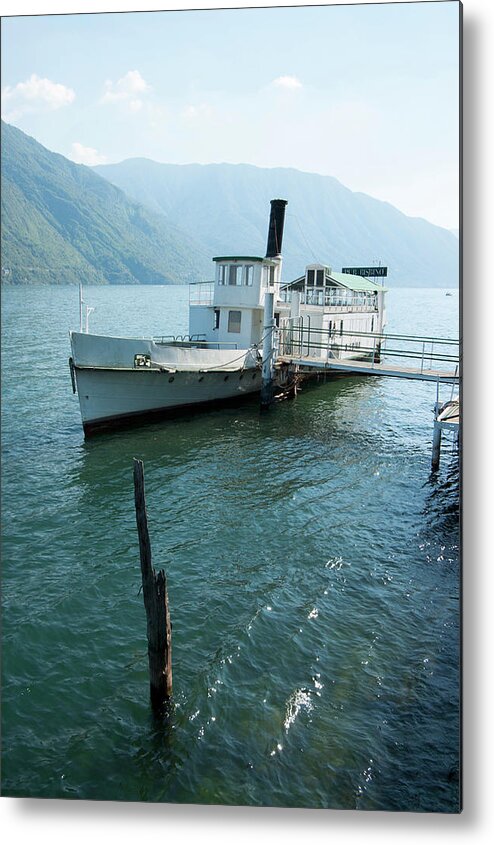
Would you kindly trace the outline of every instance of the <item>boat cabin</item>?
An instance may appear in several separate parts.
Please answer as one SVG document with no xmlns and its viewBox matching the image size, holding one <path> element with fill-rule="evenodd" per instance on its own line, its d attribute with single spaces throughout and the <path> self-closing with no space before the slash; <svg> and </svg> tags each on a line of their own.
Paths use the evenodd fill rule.
<svg viewBox="0 0 494 845">
<path fill-rule="evenodd" d="M 335 273 L 330 266 L 319 264 L 308 264 L 304 275 L 283 287 L 283 293 L 289 295 L 295 291 L 301 294 L 300 303 L 308 307 L 313 306 L 338 307 L 379 310 L 378 295 L 384 291 L 383 287 L 366 277 L 345 273 Z"/>
<path fill-rule="evenodd" d="M 328 265 L 320 263 L 307 264 L 304 275 L 287 284 L 281 282 L 282 259 L 281 249 L 286 201 L 273 199 L 268 234 L 266 257 L 238 255 L 215 257 L 215 281 L 190 285 L 189 332 L 192 340 L 200 340 L 210 348 L 227 349 L 245 349 L 260 345 L 264 334 L 266 293 L 274 293 L 274 321 L 279 328 L 298 328 L 306 341 L 310 356 L 326 354 L 321 348 L 321 334 L 332 337 L 334 354 L 353 357 L 362 354 L 362 333 L 381 334 L 385 325 L 384 286 L 368 277 L 335 271 Z"/>
<path fill-rule="evenodd" d="M 213 259 L 216 268 L 214 282 L 190 286 L 189 330 L 191 337 L 201 337 L 209 346 L 244 349 L 259 345 L 263 336 L 265 298 L 267 293 L 273 293 L 275 302 L 279 299 L 282 259 L 281 254 L 286 200 L 273 199 L 271 206 L 266 253 L 265 257 L 253 256 L 220 256 Z"/>
<path fill-rule="evenodd" d="M 382 285 L 368 277 L 335 271 L 327 264 L 314 263 L 307 265 L 304 275 L 281 288 L 281 325 L 296 326 L 304 330 L 309 349 L 308 354 L 312 355 L 325 354 L 323 350 L 319 351 L 322 335 L 331 336 L 334 341 L 333 347 L 336 356 L 351 357 L 362 354 L 362 333 L 382 334 L 385 323 L 385 312 L 384 297 L 386 290 Z"/>
<path fill-rule="evenodd" d="M 210 344 L 221 347 L 240 348 L 244 349 L 260 343 L 263 332 L 265 292 L 274 292 L 276 301 L 279 296 L 281 263 L 281 259 L 253 256 L 224 256 L 214 258 L 215 266 L 215 281 L 190 286 L 190 306 L 189 331 L 191 336 L 201 335 Z"/>
</svg>

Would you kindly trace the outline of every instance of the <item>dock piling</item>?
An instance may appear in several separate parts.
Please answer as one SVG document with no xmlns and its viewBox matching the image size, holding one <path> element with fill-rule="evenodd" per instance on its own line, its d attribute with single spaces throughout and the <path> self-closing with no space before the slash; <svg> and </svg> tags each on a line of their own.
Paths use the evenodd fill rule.
<svg viewBox="0 0 494 845">
<path fill-rule="evenodd" d="M 161 713 L 172 692 L 172 671 L 171 624 L 168 603 L 166 575 L 163 569 L 156 573 L 152 565 L 151 550 L 146 511 L 143 462 L 134 458 L 134 490 L 136 518 L 139 542 L 143 595 L 147 621 L 148 654 L 150 678 L 150 695 L 152 708 L 155 713 Z"/>
<path fill-rule="evenodd" d="M 262 412 L 267 411 L 273 400 L 274 343 L 275 330 L 274 311 L 274 292 L 267 292 L 265 296 L 264 315 L 264 329 L 263 352 L 261 394 L 261 400 L 260 407 Z"/>
<path fill-rule="evenodd" d="M 440 423 L 435 418 L 433 432 L 432 455 L 431 468 L 432 472 L 436 472 L 439 469 L 442 431 Z"/>
<path fill-rule="evenodd" d="M 437 398 L 434 408 L 434 425 L 431 468 L 432 472 L 438 471 L 440 459 L 442 430 L 452 430 L 454 438 L 458 439 L 459 435 L 460 417 L 460 401 L 459 397 L 453 399 L 453 392 L 452 397 L 446 404 L 441 404 Z"/>
</svg>

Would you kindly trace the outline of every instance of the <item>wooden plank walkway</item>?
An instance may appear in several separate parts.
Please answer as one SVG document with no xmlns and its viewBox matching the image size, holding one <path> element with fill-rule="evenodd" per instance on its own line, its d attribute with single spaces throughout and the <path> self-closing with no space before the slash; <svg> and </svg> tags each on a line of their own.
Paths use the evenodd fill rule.
<svg viewBox="0 0 494 845">
<path fill-rule="evenodd" d="M 460 399 L 457 397 L 443 404 L 436 402 L 432 452 L 432 458 L 431 467 L 433 472 L 437 471 L 439 467 L 441 447 L 442 431 L 447 430 L 452 431 L 455 437 L 459 438 L 460 414 Z"/>
<path fill-rule="evenodd" d="M 436 423 L 440 424 L 444 428 L 449 428 L 454 430 L 459 426 L 460 418 L 460 401 L 458 397 L 446 403 L 439 408 L 436 419 Z"/>
<path fill-rule="evenodd" d="M 368 361 L 363 361 L 348 359 L 344 360 L 331 358 L 327 359 L 305 356 L 297 357 L 282 355 L 276 360 L 280 363 L 296 366 L 302 371 L 310 372 L 331 371 L 352 373 L 356 375 L 369 375 L 394 377 L 453 384 L 458 381 L 458 373 L 449 371 L 416 367 L 407 367 L 400 365 L 393 365 L 386 362 L 375 363 Z"/>
</svg>

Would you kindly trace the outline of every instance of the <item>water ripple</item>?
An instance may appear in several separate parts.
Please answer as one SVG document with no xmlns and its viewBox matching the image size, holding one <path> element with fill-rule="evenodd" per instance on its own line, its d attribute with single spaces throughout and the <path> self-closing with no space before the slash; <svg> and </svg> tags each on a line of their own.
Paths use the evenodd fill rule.
<svg viewBox="0 0 494 845">
<path fill-rule="evenodd" d="M 29 380 L 4 369 L 2 539 L 3 581 L 3 790 L 6 795 L 100 799 L 454 812 L 458 806 L 459 484 L 458 460 L 446 450 L 439 474 L 430 477 L 431 409 L 434 399 L 426 385 L 354 378 L 329 381 L 260 417 L 255 400 L 240 408 L 198 415 L 83 442 L 66 360 L 72 291 L 8 291 L 4 350 L 16 360 L 22 354 Z M 133 498 L 132 458 L 144 460 L 149 527 L 155 568 L 166 568 L 173 625 L 174 697 L 166 718 L 157 724 L 149 710 L 146 629 Z M 119 320 L 132 313 L 155 320 L 158 291 L 148 291 L 154 314 L 144 314 L 147 291 L 118 290 Z M 116 290 L 95 292 L 101 331 L 116 329 L 105 322 L 105 301 L 113 306 Z M 27 325 L 44 327 L 28 349 L 25 344 Z M 21 295 L 28 295 L 31 312 L 26 323 Z M 175 318 L 186 313 L 179 291 Z"/>
</svg>

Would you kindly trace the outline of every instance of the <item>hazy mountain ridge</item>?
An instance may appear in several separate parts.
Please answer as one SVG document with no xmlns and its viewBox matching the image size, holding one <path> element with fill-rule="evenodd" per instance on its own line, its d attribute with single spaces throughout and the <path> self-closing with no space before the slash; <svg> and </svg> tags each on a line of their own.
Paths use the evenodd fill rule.
<svg viewBox="0 0 494 845">
<path fill-rule="evenodd" d="M 350 190 L 331 177 L 284 168 L 265 169 L 249 165 L 168 165 L 141 158 L 89 169 L 48 150 L 16 128 L 2 122 L 2 282 L 15 284 L 184 283 L 213 277 L 212 256 L 223 254 L 265 254 L 270 198 L 284 197 L 288 202 L 283 249 L 284 264 L 283 279 L 289 281 L 302 273 L 307 262 L 321 261 L 340 271 L 342 266 L 366 265 L 380 261 L 389 267 L 388 284 L 451 287 L 458 284 L 459 244 L 455 234 L 418 218 L 408 217 L 389 204 Z"/>
<path fill-rule="evenodd" d="M 18 129 L 2 122 L 2 241 L 1 245 L 2 282 L 13 284 L 39 283 L 54 284 L 68 284 L 82 282 L 86 284 L 155 284 L 183 283 L 196 280 L 198 272 L 206 273 L 209 268 L 209 256 L 193 245 L 188 237 L 160 215 L 148 210 L 89 168 L 72 162 L 50 151 Z"/>
<path fill-rule="evenodd" d="M 280 197 L 288 200 L 283 251 L 285 280 L 296 278 L 308 262 L 321 261 L 338 270 L 343 266 L 365 266 L 380 261 L 389 267 L 389 285 L 408 285 L 450 287 L 458 284 L 458 240 L 450 231 L 434 225 L 423 219 L 408 217 L 390 204 L 350 190 L 332 177 L 285 168 L 259 168 L 252 165 L 213 164 L 207 165 L 178 165 L 162 164 L 146 159 L 130 159 L 118 164 L 98 166 L 94 169 L 128 194 L 175 223 L 211 255 L 244 253 L 264 255 L 270 199 Z"/>
</svg>

